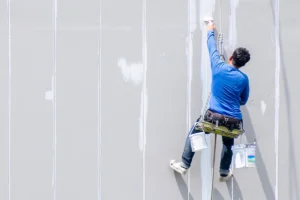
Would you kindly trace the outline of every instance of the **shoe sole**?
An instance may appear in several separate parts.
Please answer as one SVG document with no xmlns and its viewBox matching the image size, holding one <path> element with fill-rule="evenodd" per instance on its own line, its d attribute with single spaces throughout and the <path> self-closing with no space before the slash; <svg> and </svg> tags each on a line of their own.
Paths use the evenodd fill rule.
<svg viewBox="0 0 300 200">
<path fill-rule="evenodd" d="M 177 162 L 175 160 L 171 160 L 170 163 L 170 167 L 175 171 L 183 175 L 187 174 L 185 173 L 187 172 L 183 172 L 176 168 L 176 166 L 175 168 L 173 164 Z"/>
<path fill-rule="evenodd" d="M 229 180 L 233 177 L 233 174 L 229 175 L 231 176 L 225 177 L 220 177 L 219 180 L 221 182 L 225 182 Z"/>
</svg>

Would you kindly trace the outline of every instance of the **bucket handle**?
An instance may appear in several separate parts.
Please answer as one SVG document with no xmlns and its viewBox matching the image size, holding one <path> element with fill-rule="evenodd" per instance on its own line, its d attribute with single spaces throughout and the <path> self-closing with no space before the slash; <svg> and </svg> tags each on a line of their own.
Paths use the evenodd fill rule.
<svg viewBox="0 0 300 200">
<path fill-rule="evenodd" d="M 194 130 L 197 124 L 197 122 L 195 122 L 190 130 L 188 134 L 190 137 L 191 134 Z"/>
</svg>

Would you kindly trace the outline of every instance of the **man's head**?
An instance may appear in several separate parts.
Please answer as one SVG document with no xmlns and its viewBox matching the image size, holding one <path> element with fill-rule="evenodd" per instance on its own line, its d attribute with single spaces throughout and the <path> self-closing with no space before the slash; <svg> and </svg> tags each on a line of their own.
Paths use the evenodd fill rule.
<svg viewBox="0 0 300 200">
<path fill-rule="evenodd" d="M 232 55 L 229 59 L 229 63 L 234 66 L 234 67 L 239 68 L 245 65 L 250 59 L 250 55 L 249 51 L 246 48 L 240 47 L 236 49 L 235 49 Z"/>
</svg>

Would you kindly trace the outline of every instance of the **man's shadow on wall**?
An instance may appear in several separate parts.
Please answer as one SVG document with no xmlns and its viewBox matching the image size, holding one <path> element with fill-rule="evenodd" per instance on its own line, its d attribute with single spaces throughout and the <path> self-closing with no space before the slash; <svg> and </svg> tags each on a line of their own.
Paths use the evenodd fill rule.
<svg viewBox="0 0 300 200">
<path fill-rule="evenodd" d="M 270 183 L 266 167 L 264 161 L 263 161 L 261 152 L 259 146 L 260 145 L 256 143 L 256 166 L 260 180 L 262 184 L 265 195 L 267 200 L 274 200 L 275 198 L 274 193 L 272 189 L 272 185 Z M 245 135 L 247 140 L 251 143 L 255 141 L 256 139 L 256 134 L 254 130 L 253 126 L 247 107 L 243 106 L 241 109 L 243 114 L 244 127 L 246 131 Z M 226 182 L 226 183 L 231 199 L 236 199 L 243 200 L 243 197 L 242 192 L 235 178 L 233 176 L 232 180 Z M 217 189 L 214 188 L 214 193 L 213 195 L 215 200 L 224 200 L 224 198 Z"/>
<path fill-rule="evenodd" d="M 259 177 L 262 184 L 263 189 L 267 200 L 274 200 L 275 198 L 271 183 L 270 184 L 268 173 L 264 162 L 262 156 L 260 149 L 259 140 L 257 144 L 256 142 L 256 166 Z M 241 108 L 243 115 L 244 126 L 246 131 L 245 135 L 247 140 L 251 143 L 255 141 L 257 137 L 257 136 L 253 127 L 253 125 L 247 107 L 243 106 Z"/>
<path fill-rule="evenodd" d="M 289 88 L 288 88 L 284 62 L 281 58 L 281 63 L 283 70 L 282 75 L 283 73 L 284 86 L 285 92 L 288 122 L 289 143 L 290 165 L 291 170 L 289 170 L 289 179 L 294 187 L 289 187 L 291 196 L 296 191 L 296 198 L 300 200 L 299 195 L 297 190 L 298 186 L 296 165 L 295 164 L 295 159 L 293 143 L 293 139 L 291 127 L 292 127 L 291 120 L 290 101 Z M 273 187 L 270 182 L 266 167 L 261 155 L 259 144 L 259 140 L 256 147 L 256 166 L 261 183 L 267 200 L 274 200 L 275 196 L 273 191 Z M 257 138 L 247 107 L 243 106 L 241 109 L 243 113 L 244 122 L 245 130 L 247 131 L 245 134 L 247 141 L 252 142 Z M 194 200 L 193 196 L 189 192 L 188 187 L 181 175 L 175 172 L 174 171 L 174 175 L 179 189 L 183 200 Z M 233 183 L 229 180 L 226 184 L 232 199 L 236 199 L 243 200 L 242 192 L 235 178 L 232 179 Z M 199 25 L 199 20 L 197 17 L 197 27 L 193 33 L 193 52 L 200 53 L 201 51 L 201 45 L 199 45 L 201 41 L 201 31 Z M 215 200 L 224 200 L 224 198 L 220 192 L 214 187 L 213 194 Z M 193 66 L 200 66 L 201 63 L 200 56 L 194 56 L 193 61 Z M 199 3 L 200 2 L 196 1 L 196 11 L 198 17 L 199 15 Z M 228 55 L 226 53 L 225 48 L 223 51 L 225 61 L 229 60 L 228 59 Z M 199 67 L 195 67 L 197 68 L 193 69 L 196 74 L 200 73 Z M 218 30 L 216 30 L 215 35 L 217 38 Z M 234 188 L 233 195 L 231 192 Z M 283 52 L 281 52 L 282 58 L 283 56 Z M 191 94 L 195 95 L 198 93 L 193 93 Z M 281 44 L 281 37 L 280 39 L 280 46 Z"/>
<path fill-rule="evenodd" d="M 182 176 L 178 173 L 174 171 L 174 175 L 180 192 L 183 200 L 194 200 L 193 196 L 191 194 L 188 189 L 188 187 Z"/>
<path fill-rule="evenodd" d="M 289 88 L 288 85 L 287 78 L 283 56 L 282 48 L 280 49 L 281 53 L 280 53 L 282 57 L 281 61 L 282 71 L 284 90 L 284 95 L 286 99 L 285 106 L 286 106 L 287 118 L 287 124 L 288 122 L 287 128 L 288 138 L 288 142 L 289 164 L 288 162 L 289 168 L 289 182 L 290 184 L 288 188 L 289 188 L 289 195 L 290 195 L 289 199 L 300 199 L 299 191 L 298 176 L 297 169 L 295 161 L 294 140 L 292 130 L 292 123 L 291 110 L 290 105 L 291 105 Z M 280 46 L 282 46 L 281 43 L 282 43 L 280 38 Z"/>
<path fill-rule="evenodd" d="M 275 198 L 274 193 L 272 189 L 272 185 L 270 183 L 268 175 L 264 161 L 263 161 L 259 146 L 259 144 L 255 144 L 257 145 L 256 150 L 256 165 L 260 180 L 262 184 L 265 195 L 267 200 L 274 200 Z M 241 109 L 243 113 L 243 118 L 245 130 L 247 131 L 245 134 L 247 141 L 252 142 L 257 138 L 256 134 L 255 133 L 248 110 L 244 105 Z M 193 196 L 189 193 L 188 187 L 181 175 L 175 172 L 174 171 L 175 178 L 182 197 L 185 200 L 194 200 Z M 234 178 L 230 181 L 226 182 L 227 187 L 232 199 L 236 199 L 243 200 L 243 196 L 239 186 L 235 178 L 233 177 Z M 213 196 L 215 200 L 224 200 L 224 198 L 220 192 L 215 188 L 213 190 Z M 226 55 L 226 51 L 224 51 L 224 55 L 225 59 L 228 59 L 228 56 Z M 232 193 L 231 191 L 233 191 L 233 195 Z M 199 28 L 198 31 L 200 31 Z"/>
</svg>

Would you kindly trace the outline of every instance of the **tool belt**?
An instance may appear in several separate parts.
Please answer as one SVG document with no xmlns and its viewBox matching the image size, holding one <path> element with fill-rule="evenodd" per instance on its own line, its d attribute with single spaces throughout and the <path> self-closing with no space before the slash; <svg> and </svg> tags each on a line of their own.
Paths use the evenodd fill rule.
<svg viewBox="0 0 300 200">
<path fill-rule="evenodd" d="M 244 132 L 243 127 L 243 122 L 242 120 L 229 117 L 214 112 L 210 110 L 207 110 L 202 121 L 198 122 L 204 132 L 213 133 L 232 138 L 236 138 Z"/>
<path fill-rule="evenodd" d="M 237 119 L 228 117 L 214 112 L 208 109 L 204 116 L 204 120 L 213 124 L 217 126 L 224 126 L 230 130 L 231 132 L 234 129 L 239 129 L 243 128 L 241 126 L 242 120 Z"/>
</svg>

